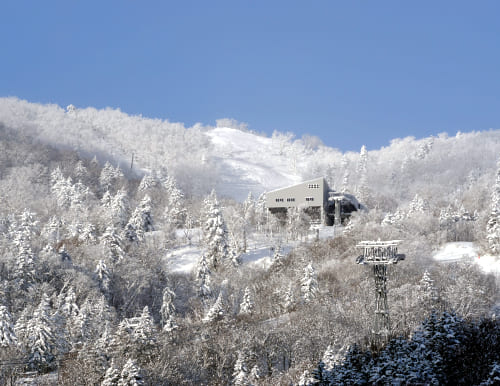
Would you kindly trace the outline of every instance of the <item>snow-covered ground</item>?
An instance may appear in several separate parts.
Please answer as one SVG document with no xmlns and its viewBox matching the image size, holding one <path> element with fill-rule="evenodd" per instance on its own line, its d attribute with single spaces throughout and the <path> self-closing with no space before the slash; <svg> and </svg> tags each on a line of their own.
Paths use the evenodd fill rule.
<svg viewBox="0 0 500 386">
<path fill-rule="evenodd" d="M 208 131 L 207 133 L 214 147 L 220 174 L 220 182 L 216 192 L 243 201 L 247 196 L 250 190 L 256 197 L 263 192 L 299 183 L 303 180 L 297 170 L 302 170 L 299 166 L 300 160 L 293 160 L 280 154 L 280 144 L 271 138 L 261 136 L 235 129 L 218 127 Z"/>
<path fill-rule="evenodd" d="M 289 253 L 293 247 L 299 243 L 298 241 L 288 241 L 259 234 L 255 234 L 247 240 L 247 252 L 241 255 L 242 264 L 256 267 L 267 268 L 271 265 L 276 245 L 281 244 L 282 253 L 285 255 Z M 181 273 L 191 273 L 195 268 L 200 256 L 205 251 L 202 242 L 200 242 L 201 236 L 200 229 L 191 230 L 192 240 L 191 245 L 184 245 L 168 251 L 165 256 L 165 261 L 170 272 Z M 319 226 L 319 237 L 323 239 L 334 237 L 334 227 Z M 316 235 L 316 231 L 312 229 L 307 241 L 315 240 Z M 183 230 L 178 230 L 177 235 L 179 240 L 185 239 Z"/>
<path fill-rule="evenodd" d="M 485 255 L 481 254 L 478 247 L 472 242 L 451 242 L 444 245 L 434 254 L 433 258 L 438 261 L 444 262 L 467 261 L 478 265 L 485 273 L 493 273 L 500 276 L 500 260 L 499 256 L 494 256 L 486 254 Z"/>
</svg>

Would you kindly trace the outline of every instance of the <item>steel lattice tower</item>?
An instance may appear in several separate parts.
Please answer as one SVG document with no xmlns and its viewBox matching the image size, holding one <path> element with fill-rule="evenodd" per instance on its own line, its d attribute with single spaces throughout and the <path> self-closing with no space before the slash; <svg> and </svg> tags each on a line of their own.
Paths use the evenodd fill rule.
<svg viewBox="0 0 500 386">
<path fill-rule="evenodd" d="M 405 255 L 397 253 L 400 240 L 384 241 L 363 241 L 355 246 L 363 250 L 363 254 L 357 257 L 356 262 L 359 264 L 367 264 L 372 265 L 375 284 L 375 327 L 373 332 L 374 336 L 375 344 L 379 345 L 387 339 L 390 330 L 389 311 L 387 299 L 387 266 L 390 264 L 395 264 L 399 261 L 404 260 Z"/>
</svg>

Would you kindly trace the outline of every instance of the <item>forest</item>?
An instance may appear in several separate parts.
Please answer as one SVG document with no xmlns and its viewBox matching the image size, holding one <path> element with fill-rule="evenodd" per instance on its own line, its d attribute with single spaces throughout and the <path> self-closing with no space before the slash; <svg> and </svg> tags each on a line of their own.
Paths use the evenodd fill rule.
<svg viewBox="0 0 500 386">
<path fill-rule="evenodd" d="M 265 186 L 251 183 L 247 198 L 233 197 L 222 186 L 246 184 L 249 180 L 226 181 L 227 169 L 208 134 L 214 128 L 199 126 L 191 127 L 124 114 L 120 111 L 37 105 L 11 98 L 0 99 L 0 347 L 0 383 L 9 385 L 31 377 L 41 384 L 80 385 L 194 385 L 435 384 L 498 384 L 500 380 L 500 340 L 498 276 L 465 259 L 444 263 L 432 259 L 437 249 L 449 242 L 473 242 L 482 254 L 499 255 L 500 242 L 500 131 L 460 133 L 419 139 L 395 139 L 384 149 L 343 153 L 309 137 L 297 139 L 289 133 L 276 133 L 268 140 L 276 158 L 286 160 L 292 174 L 303 180 L 324 175 L 332 188 L 354 194 L 366 206 L 332 236 L 316 238 L 305 211 L 289 212 L 285 222 L 268 215 L 264 202 Z M 389 268 L 388 288 L 391 326 L 387 343 L 379 347 L 373 342 L 374 286 L 371 268 L 356 264 L 359 241 L 402 239 L 400 249 L 407 259 Z M 173 259 L 187 246 L 198 252 L 191 270 L 172 270 Z M 248 256 L 259 245 L 268 249 L 266 264 L 249 262 Z M 261 135 L 240 126 L 235 129 L 262 140 Z"/>
</svg>

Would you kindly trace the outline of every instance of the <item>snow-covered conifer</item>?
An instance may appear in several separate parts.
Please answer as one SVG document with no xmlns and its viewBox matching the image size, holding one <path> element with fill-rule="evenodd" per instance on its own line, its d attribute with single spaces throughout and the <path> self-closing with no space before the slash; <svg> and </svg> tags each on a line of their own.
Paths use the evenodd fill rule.
<svg viewBox="0 0 500 386">
<path fill-rule="evenodd" d="M 17 343 L 17 339 L 12 318 L 8 310 L 4 305 L 0 305 L 0 347 L 5 348 L 11 346 L 15 346 Z"/>
<path fill-rule="evenodd" d="M 317 274 L 314 268 L 310 262 L 304 269 L 303 276 L 300 281 L 301 283 L 301 288 L 302 298 L 305 303 L 309 302 L 315 297 L 318 290 Z"/>
<path fill-rule="evenodd" d="M 44 370 L 51 367 L 54 361 L 56 352 L 56 337 L 54 329 L 54 325 L 50 314 L 51 312 L 50 301 L 47 295 L 43 294 L 40 304 L 35 310 L 31 319 L 26 322 L 25 333 L 25 341 L 22 342 L 25 349 L 28 354 L 28 366 L 34 370 Z"/>
<path fill-rule="evenodd" d="M 224 317 L 225 313 L 224 306 L 223 295 L 222 290 L 216 301 L 213 305 L 208 311 L 206 315 L 203 319 L 203 322 L 214 322 L 220 320 Z"/>
<path fill-rule="evenodd" d="M 170 332 L 178 328 L 177 324 L 176 324 L 174 315 L 175 311 L 175 306 L 173 302 L 175 298 L 175 294 L 169 287 L 165 287 L 163 291 L 162 304 L 160 311 L 161 318 L 163 326 L 163 330 L 166 332 Z"/>
<path fill-rule="evenodd" d="M 368 193 L 367 178 L 367 171 L 368 153 L 366 147 L 363 145 L 360 152 L 360 157 L 357 170 L 358 176 L 358 180 L 357 193 L 358 199 L 362 202 L 366 202 Z"/>
<path fill-rule="evenodd" d="M 292 283 L 289 283 L 287 290 L 284 294 L 282 302 L 282 308 L 287 312 L 291 311 L 293 308 L 295 303 L 295 299 L 294 294 Z"/>
<path fill-rule="evenodd" d="M 125 364 L 121 372 L 119 381 L 118 382 L 118 386 L 140 386 L 145 384 L 144 377 L 141 370 L 135 362 L 130 358 Z"/>
<path fill-rule="evenodd" d="M 117 386 L 120 379 L 120 372 L 119 370 L 115 365 L 113 360 L 110 365 L 107 369 L 105 373 L 104 378 L 101 384 L 101 386 Z"/>
<path fill-rule="evenodd" d="M 112 227 L 107 227 L 105 233 L 101 237 L 100 241 L 104 248 L 105 248 L 105 252 L 107 256 L 111 261 L 115 262 L 124 258 L 124 252 L 122 248 L 122 240 L 115 228 L 111 226 Z"/>
<path fill-rule="evenodd" d="M 130 241 L 143 241 L 145 232 L 149 232 L 154 230 L 152 217 L 151 198 L 147 195 L 141 200 L 138 206 L 134 211 L 127 224 L 125 228 L 125 237 Z"/>
<path fill-rule="evenodd" d="M 210 278 L 211 274 L 206 257 L 203 253 L 198 262 L 197 266 L 196 275 L 196 279 L 198 290 L 198 295 L 203 298 L 207 298 L 212 295 L 212 291 L 210 285 Z"/>
<path fill-rule="evenodd" d="M 342 185 L 341 190 L 342 193 L 346 193 L 348 190 L 349 177 L 348 162 L 346 155 L 344 154 L 342 157 L 341 163 L 341 167 L 343 171 Z"/>
<path fill-rule="evenodd" d="M 225 262 L 229 255 L 229 250 L 228 246 L 226 225 L 216 197 L 214 196 L 212 200 L 209 201 L 209 206 L 206 211 L 207 219 L 204 228 L 204 236 L 205 244 L 207 249 L 206 256 L 210 264 L 210 266 L 216 269 Z"/>
<path fill-rule="evenodd" d="M 99 286 L 101 290 L 105 295 L 109 294 L 111 279 L 111 273 L 110 271 L 103 260 L 99 260 L 96 267 L 95 272 L 97 279 L 99 282 Z"/>
<path fill-rule="evenodd" d="M 238 354 L 238 357 L 234 367 L 233 376 L 233 384 L 236 386 L 249 386 L 250 384 L 249 377 L 249 373 L 246 362 L 246 356 L 244 352 L 240 351 Z"/>
<path fill-rule="evenodd" d="M 487 233 L 486 237 L 490 248 L 492 252 L 497 253 L 500 251 L 500 158 L 497 163 L 497 167 L 495 183 L 493 189 L 491 196 L 491 207 L 490 214 L 488 220 L 486 229 Z"/>
<path fill-rule="evenodd" d="M 240 305 L 240 308 L 239 313 L 245 315 L 245 314 L 249 315 L 253 313 L 255 306 L 255 305 L 252 294 L 249 288 L 247 286 L 244 293 L 243 298 L 243 299 Z"/>
<path fill-rule="evenodd" d="M 175 228 L 179 228 L 185 225 L 186 218 L 186 210 L 184 202 L 184 196 L 181 190 L 177 186 L 175 179 L 173 177 L 169 177 L 165 182 L 168 196 L 168 199 L 164 214 L 164 217 L 169 224 Z"/>
</svg>

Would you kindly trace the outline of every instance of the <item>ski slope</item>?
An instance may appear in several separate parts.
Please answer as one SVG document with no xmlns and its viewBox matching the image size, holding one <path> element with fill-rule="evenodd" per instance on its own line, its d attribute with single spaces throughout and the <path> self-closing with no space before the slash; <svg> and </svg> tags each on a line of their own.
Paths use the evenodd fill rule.
<svg viewBox="0 0 500 386">
<path fill-rule="evenodd" d="M 231 128 L 223 127 L 209 130 L 206 134 L 210 139 L 214 149 L 214 157 L 219 168 L 219 182 L 216 189 L 220 194 L 234 198 L 240 201 L 245 200 L 250 190 L 256 197 L 263 192 L 299 183 L 302 179 L 299 172 L 303 161 L 297 160 L 291 162 L 290 158 L 281 153 L 280 144 L 270 138 Z"/>
<path fill-rule="evenodd" d="M 484 273 L 491 273 L 500 276 L 500 257 L 487 254 L 481 254 L 478 246 L 472 242 L 451 242 L 444 245 L 435 253 L 433 257 L 436 261 L 445 262 L 467 261 L 478 265 Z"/>
</svg>

